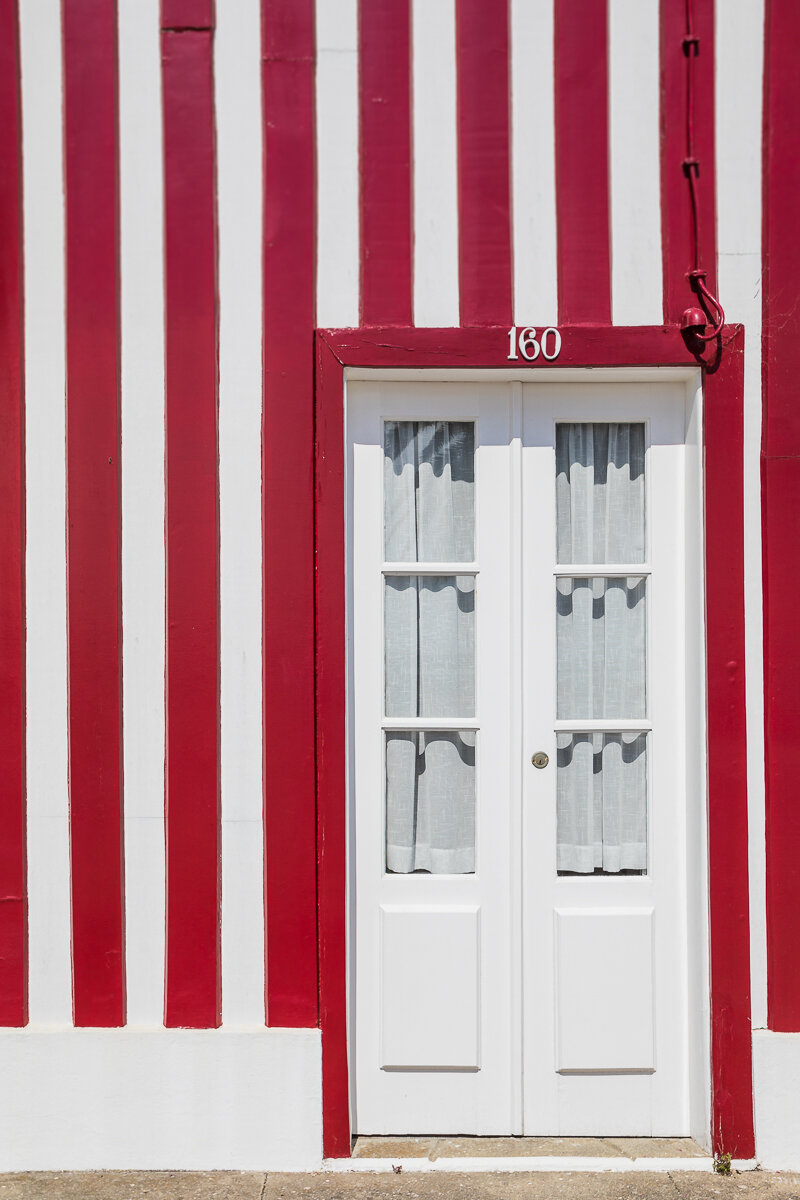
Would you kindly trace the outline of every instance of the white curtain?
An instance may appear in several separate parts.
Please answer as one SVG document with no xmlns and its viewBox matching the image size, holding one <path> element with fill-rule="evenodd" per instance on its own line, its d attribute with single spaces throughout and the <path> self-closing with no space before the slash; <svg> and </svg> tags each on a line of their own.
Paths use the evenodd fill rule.
<svg viewBox="0 0 800 1200">
<path fill-rule="evenodd" d="M 470 422 L 434 422 L 386 421 L 385 425 L 384 498 L 385 558 L 392 562 L 472 561 L 474 556 L 474 424 Z"/>
<path fill-rule="evenodd" d="M 595 578 L 557 578 L 557 716 L 561 720 L 645 718 L 647 711 L 646 682 L 646 579 L 604 577 L 600 571 Z M 585 873 L 647 870 L 647 774 L 646 733 L 559 733 L 557 740 L 557 864 L 560 871 Z M 597 563 L 607 565 L 645 562 L 645 440 L 643 423 L 559 423 L 556 437 L 558 561 L 563 564 Z"/>
<path fill-rule="evenodd" d="M 556 621 L 558 674 L 557 714 L 560 719 L 619 718 L 635 719 L 646 716 L 646 580 L 642 578 L 580 578 L 558 577 L 556 589 L 557 615 Z"/>
<path fill-rule="evenodd" d="M 384 602 L 385 709 L 387 717 L 467 718 L 475 714 L 475 578 L 469 575 L 421 576 L 411 573 L 386 576 Z M 474 425 L 470 422 L 390 422 L 385 423 L 384 496 L 385 558 L 393 562 L 472 562 L 474 554 Z M 388 870 L 402 872 L 466 873 L 474 871 L 475 813 L 475 734 L 454 731 L 388 733 L 386 740 L 386 861 Z"/>
<path fill-rule="evenodd" d="M 387 717 L 473 717 L 475 712 L 475 605 L 474 576 L 386 576 L 384 610 L 385 648 L 385 708 Z"/>
<path fill-rule="evenodd" d="M 609 873 L 628 871 L 645 872 L 647 864 L 646 802 L 647 784 L 646 752 L 647 735 L 643 733 L 558 733 L 557 738 L 557 870 L 564 872 L 591 873 L 597 871 Z"/>
<path fill-rule="evenodd" d="M 557 555 L 559 563 L 638 563 L 644 561 L 645 539 L 644 485 L 645 433 L 644 423 L 558 423 L 556 430 Z"/>
<path fill-rule="evenodd" d="M 437 732 L 388 732 L 386 739 L 387 838 L 386 867 L 392 872 L 473 873 L 475 867 L 475 734 L 471 732 Z"/>
</svg>

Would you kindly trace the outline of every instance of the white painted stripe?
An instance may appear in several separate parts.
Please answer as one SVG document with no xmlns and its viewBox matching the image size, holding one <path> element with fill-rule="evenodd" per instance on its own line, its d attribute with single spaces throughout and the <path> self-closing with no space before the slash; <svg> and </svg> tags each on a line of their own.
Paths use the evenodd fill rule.
<svg viewBox="0 0 800 1200">
<path fill-rule="evenodd" d="M 70 890 L 67 759 L 65 475 L 65 331 L 61 17 L 59 0 L 33 0 L 20 6 L 23 151 L 26 414 L 27 769 L 29 940 L 29 1000 L 31 1020 L 48 1023 L 71 1021 Z"/>
<path fill-rule="evenodd" d="M 129 1022 L 160 1023 L 163 1015 L 165 934 L 164 709 L 165 629 L 164 470 L 163 198 L 159 0 L 119 0 L 121 353 L 122 481 L 123 698 L 127 1011 Z"/>
<path fill-rule="evenodd" d="M 662 324 L 663 300 L 660 208 L 659 7 L 657 3 L 643 3 L 639 0 L 609 0 L 609 105 L 612 278 L 612 320 L 617 325 Z"/>
<path fill-rule="evenodd" d="M 558 320 L 555 161 L 554 67 L 553 53 L 554 37 L 553 0 L 511 0 L 511 64 L 514 318 L 516 325 L 553 326 Z"/>
<path fill-rule="evenodd" d="M 716 62 L 715 85 L 717 225 L 717 243 L 719 254 L 761 254 L 762 244 L 761 215 L 762 180 L 761 175 L 764 0 L 716 0 L 715 48 Z"/>
<path fill-rule="evenodd" d="M 454 0 L 413 0 L 412 17 L 413 52 L 414 260 L 414 321 L 417 326 L 447 327 L 459 325 L 457 156 L 455 28 Z"/>
<path fill-rule="evenodd" d="M 763 0 L 722 0 L 716 25 L 716 173 L 718 204 L 718 270 L 720 295 L 728 320 L 745 323 L 744 450 L 746 707 L 747 711 L 749 861 L 752 1027 L 767 1026 L 766 886 L 762 600 L 760 447 L 761 441 L 761 159 L 764 10 Z"/>
<path fill-rule="evenodd" d="M 262 164 L 259 0 L 218 0 L 215 63 L 218 175 L 220 342 L 219 348 L 221 709 L 222 909 L 222 1015 L 224 1025 L 265 1023 L 262 783 L 262 584 L 261 491 L 262 329 L 261 243 L 262 233 Z"/>
<path fill-rule="evenodd" d="M 317 324 L 321 327 L 353 327 L 359 323 L 359 241 L 358 127 L 357 0 L 325 0 L 316 6 L 317 66 L 316 85 L 317 175 Z"/>
</svg>

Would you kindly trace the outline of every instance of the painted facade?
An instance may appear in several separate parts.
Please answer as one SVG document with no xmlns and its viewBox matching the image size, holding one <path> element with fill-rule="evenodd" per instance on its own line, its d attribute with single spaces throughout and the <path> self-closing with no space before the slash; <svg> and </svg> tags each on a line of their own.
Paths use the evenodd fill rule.
<svg viewBox="0 0 800 1200">
<path fill-rule="evenodd" d="M 800 969 L 797 958 L 796 671 L 800 429 L 793 398 L 800 264 L 793 223 L 800 91 L 792 57 L 800 23 L 790 0 L 694 0 L 691 29 L 680 0 L 227 0 L 101 0 L 0 0 L 0 540 L 0 657 L 4 780 L 0 795 L 0 1064 L 0 1170 L 114 1167 L 299 1168 L 349 1151 L 345 984 L 343 485 L 330 397 L 341 396 L 342 365 L 506 368 L 510 327 L 560 330 L 562 366 L 706 365 L 706 510 L 711 1086 L 708 1147 L 772 1167 L 800 1167 Z M 699 262 L 727 314 L 721 337 L 701 348 L 677 328 L 698 300 L 686 275 Z"/>
</svg>

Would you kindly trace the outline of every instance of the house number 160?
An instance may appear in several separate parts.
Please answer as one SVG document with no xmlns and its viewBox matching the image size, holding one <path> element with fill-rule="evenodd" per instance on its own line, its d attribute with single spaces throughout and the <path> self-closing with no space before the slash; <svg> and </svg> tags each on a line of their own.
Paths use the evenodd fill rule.
<svg viewBox="0 0 800 1200">
<path fill-rule="evenodd" d="M 508 360 L 518 360 L 521 354 L 523 358 L 529 361 L 535 361 L 541 353 L 545 360 L 552 361 L 558 357 L 561 349 L 561 335 L 557 329 L 550 327 L 543 330 L 538 341 L 535 328 L 529 327 L 518 330 L 516 326 L 508 330 L 509 344 Z"/>
</svg>

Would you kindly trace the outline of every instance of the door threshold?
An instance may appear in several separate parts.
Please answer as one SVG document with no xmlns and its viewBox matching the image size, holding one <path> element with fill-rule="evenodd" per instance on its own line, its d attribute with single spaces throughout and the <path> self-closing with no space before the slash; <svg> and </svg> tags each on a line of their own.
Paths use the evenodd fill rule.
<svg viewBox="0 0 800 1200">
<path fill-rule="evenodd" d="M 384 1172 L 401 1170 L 412 1173 L 441 1170 L 463 1172 L 625 1172 L 708 1171 L 713 1168 L 713 1158 L 692 1138 L 447 1137 L 396 1137 L 362 1136 L 356 1138 L 351 1158 L 325 1161 L 326 1170 Z M 736 1160 L 731 1164 L 734 1170 L 755 1169 L 756 1160 Z"/>
</svg>

